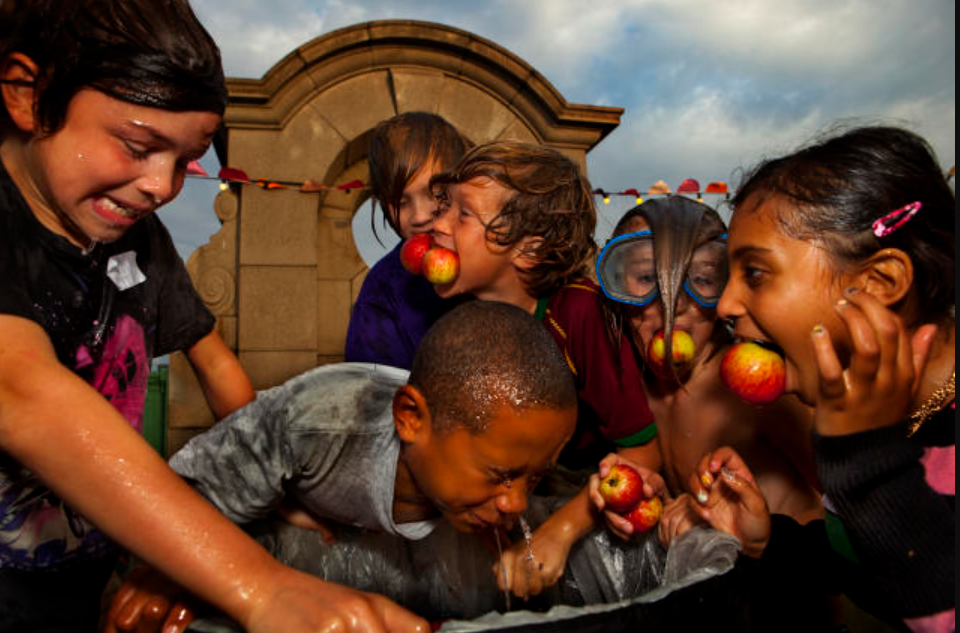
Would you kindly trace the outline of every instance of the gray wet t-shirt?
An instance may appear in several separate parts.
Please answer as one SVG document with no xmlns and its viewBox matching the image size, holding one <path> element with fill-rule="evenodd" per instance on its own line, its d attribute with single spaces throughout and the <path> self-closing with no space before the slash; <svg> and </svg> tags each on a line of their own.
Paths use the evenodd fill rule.
<svg viewBox="0 0 960 633">
<path fill-rule="evenodd" d="M 318 367 L 293 378 L 279 386 L 258 393 L 256 399 L 190 441 L 171 458 L 169 465 L 231 520 L 241 524 L 267 517 L 286 495 L 291 495 L 314 516 L 415 540 L 429 535 L 438 521 L 395 524 L 392 517 L 395 481 L 400 445 L 392 417 L 392 399 L 397 388 L 407 383 L 408 371 L 366 363 L 342 363 Z"/>
</svg>

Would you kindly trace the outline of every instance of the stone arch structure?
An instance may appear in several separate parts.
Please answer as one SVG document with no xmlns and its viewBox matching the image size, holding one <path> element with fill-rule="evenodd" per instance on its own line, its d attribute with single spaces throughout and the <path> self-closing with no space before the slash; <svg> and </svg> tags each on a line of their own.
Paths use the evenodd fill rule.
<svg viewBox="0 0 960 633">
<path fill-rule="evenodd" d="M 529 64 L 491 41 L 452 27 L 419 21 L 379 21 L 354 25 L 314 39 L 287 55 L 260 79 L 228 79 L 229 102 L 225 118 L 225 132 L 216 146 L 222 163 L 245 170 L 249 176 L 296 183 L 309 179 L 332 184 L 367 179 L 366 149 L 375 123 L 401 112 L 421 110 L 441 114 L 475 143 L 503 139 L 543 143 L 564 152 L 586 169 L 585 154 L 618 125 L 623 109 L 571 104 Z M 367 198 L 363 190 L 302 193 L 295 189 L 267 190 L 250 185 L 221 192 L 214 205 L 223 228 L 189 258 L 188 268 L 202 297 L 216 314 L 220 332 L 239 357 L 258 390 L 272 386 L 317 365 L 341 360 L 350 310 L 367 270 L 356 249 L 351 228 L 352 215 Z M 194 376 L 182 355 L 171 356 L 168 453 L 213 422 Z"/>
</svg>

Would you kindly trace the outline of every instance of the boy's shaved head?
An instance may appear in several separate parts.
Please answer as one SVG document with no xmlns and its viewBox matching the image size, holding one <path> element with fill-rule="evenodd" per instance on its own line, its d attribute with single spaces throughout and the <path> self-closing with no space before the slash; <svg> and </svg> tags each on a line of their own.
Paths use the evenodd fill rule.
<svg viewBox="0 0 960 633">
<path fill-rule="evenodd" d="M 504 303 L 472 299 L 447 313 L 433 325 L 422 340 L 415 356 L 408 382 L 422 393 L 430 410 L 435 430 L 444 430 L 463 427 L 475 433 L 482 432 L 493 414 L 506 404 L 516 409 L 537 408 L 563 409 L 576 406 L 577 397 L 572 374 L 554 341 L 540 322 L 520 308 Z"/>
</svg>

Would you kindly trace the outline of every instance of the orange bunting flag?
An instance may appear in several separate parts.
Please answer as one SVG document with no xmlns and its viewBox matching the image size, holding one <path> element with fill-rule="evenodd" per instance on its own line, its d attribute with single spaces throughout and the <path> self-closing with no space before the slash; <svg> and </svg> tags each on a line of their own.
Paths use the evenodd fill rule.
<svg viewBox="0 0 960 633">
<path fill-rule="evenodd" d="M 667 183 L 662 180 L 659 180 L 650 187 L 648 191 L 648 195 L 653 195 L 668 194 L 672 193 Z"/>
<path fill-rule="evenodd" d="M 323 191 L 330 188 L 312 179 L 308 179 L 301 184 L 300 191 L 303 192 L 310 193 Z"/>
<path fill-rule="evenodd" d="M 218 173 L 218 178 L 222 180 L 229 180 L 246 182 L 250 182 L 250 180 L 246 173 L 242 169 L 227 167 L 222 167 Z"/>
<path fill-rule="evenodd" d="M 287 188 L 287 186 L 281 183 L 276 182 L 267 180 L 262 178 L 258 178 L 255 183 L 265 189 L 274 189 Z"/>
<path fill-rule="evenodd" d="M 695 179 L 691 178 L 687 178 L 679 185 L 677 189 L 677 193 L 698 193 L 700 190 L 700 186 L 699 182 Z"/>
<path fill-rule="evenodd" d="M 712 194 L 724 194 L 728 193 L 727 184 L 721 181 L 716 181 L 708 184 L 706 188 L 705 193 Z"/>
</svg>

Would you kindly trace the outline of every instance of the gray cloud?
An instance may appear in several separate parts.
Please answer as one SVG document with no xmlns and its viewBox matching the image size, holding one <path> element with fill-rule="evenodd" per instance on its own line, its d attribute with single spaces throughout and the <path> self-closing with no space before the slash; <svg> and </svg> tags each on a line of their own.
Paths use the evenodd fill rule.
<svg viewBox="0 0 960 633">
<path fill-rule="evenodd" d="M 709 2 L 698 0 L 492 0 L 486 2 L 439 0 L 284 1 L 236 0 L 226 5 L 212 0 L 192 0 L 199 16 L 221 46 L 226 72 L 233 76 L 258 77 L 300 45 L 332 30 L 360 22 L 379 19 L 415 19 L 445 23 L 489 39 L 515 53 L 540 71 L 571 102 L 625 107 L 621 124 L 587 159 L 593 184 L 612 190 L 647 186 L 662 178 L 674 187 L 686 176 L 696 177 L 703 183 L 718 179 L 735 181 L 736 171 L 764 156 L 787 151 L 840 118 L 901 124 L 930 139 L 945 167 L 955 164 L 955 5 L 953 0 L 824 0 Z M 188 192 L 177 204 L 204 207 L 202 192 Z M 164 215 L 168 223 L 189 225 L 189 213 Z M 617 200 L 603 211 L 612 212 L 627 200 Z M 213 217 L 210 201 L 203 213 Z"/>
</svg>

